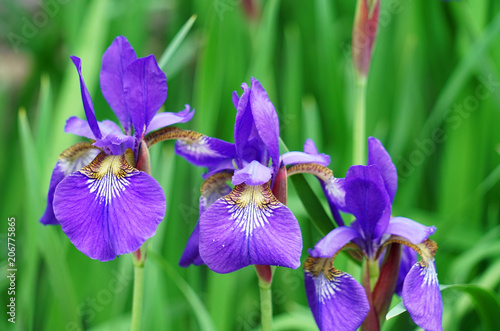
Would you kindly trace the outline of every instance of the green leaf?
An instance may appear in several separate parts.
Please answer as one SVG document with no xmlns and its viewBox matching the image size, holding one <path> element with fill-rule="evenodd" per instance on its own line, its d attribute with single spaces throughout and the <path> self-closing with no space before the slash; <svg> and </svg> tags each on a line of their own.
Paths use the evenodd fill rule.
<svg viewBox="0 0 500 331">
<path fill-rule="evenodd" d="M 295 188 L 303 205 L 309 214 L 311 220 L 320 233 L 324 236 L 335 228 L 331 219 L 326 212 L 318 198 L 313 191 L 302 174 L 298 174 L 290 177 Z"/>
<path fill-rule="evenodd" d="M 440 290 L 443 291 L 449 289 L 456 289 L 469 294 L 475 304 L 477 312 L 485 329 L 493 331 L 498 330 L 498 325 L 500 325 L 500 302 L 497 296 L 492 291 L 477 285 L 469 284 L 454 284 L 452 285 L 440 285 Z M 401 302 L 388 312 L 386 316 L 386 321 L 406 311 L 403 302 Z"/>
<path fill-rule="evenodd" d="M 191 306 L 195 314 L 199 324 L 200 330 L 209 331 L 216 330 L 212 320 L 205 306 L 202 302 L 199 297 L 195 292 L 189 285 L 175 270 L 165 259 L 154 251 L 148 250 L 148 255 L 154 263 L 156 263 L 175 284 L 179 288 L 186 298 Z"/>
<path fill-rule="evenodd" d="M 196 20 L 197 16 L 198 15 L 194 14 L 186 22 L 178 32 L 172 40 L 169 45 L 164 52 L 158 62 L 158 66 L 165 72 L 167 66 L 172 58 L 174 54 L 178 49 L 186 37 L 193 25 Z"/>
<path fill-rule="evenodd" d="M 453 285 L 441 285 L 440 287 L 441 291 L 448 289 L 456 289 L 469 294 L 475 304 L 476 310 L 480 318 L 485 329 L 486 330 L 497 331 L 500 324 L 500 302 L 497 296 L 492 291 L 477 285 L 469 284 L 455 284 Z"/>
</svg>

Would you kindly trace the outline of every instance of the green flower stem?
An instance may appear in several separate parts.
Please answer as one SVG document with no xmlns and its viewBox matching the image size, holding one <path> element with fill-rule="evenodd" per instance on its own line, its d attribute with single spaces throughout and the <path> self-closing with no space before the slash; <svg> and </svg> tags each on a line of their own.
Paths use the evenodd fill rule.
<svg viewBox="0 0 500 331">
<path fill-rule="evenodd" d="M 272 303 L 271 288 L 271 284 L 259 278 L 260 295 L 261 307 L 261 321 L 262 331 L 272 331 Z"/>
<path fill-rule="evenodd" d="M 354 126 L 353 131 L 353 164 L 356 165 L 365 164 L 366 136 L 365 138 L 366 108 L 366 79 L 356 79 L 355 102 Z"/>
<path fill-rule="evenodd" d="M 142 309 L 144 286 L 144 265 L 139 263 L 134 263 L 134 280 L 133 297 L 132 310 L 131 331 L 140 331 L 140 325 L 142 313 Z"/>
</svg>

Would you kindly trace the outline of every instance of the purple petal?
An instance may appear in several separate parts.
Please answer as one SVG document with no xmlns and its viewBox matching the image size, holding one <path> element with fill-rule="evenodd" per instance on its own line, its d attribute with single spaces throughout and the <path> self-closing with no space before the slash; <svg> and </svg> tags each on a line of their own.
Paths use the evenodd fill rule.
<svg viewBox="0 0 500 331">
<path fill-rule="evenodd" d="M 300 267 L 300 257 L 302 249 L 302 239 L 299 225 L 295 217 L 289 209 L 278 201 L 272 194 L 268 184 L 257 186 L 249 186 L 242 184 L 235 187 L 230 194 L 218 200 L 203 213 L 200 218 L 200 255 L 209 268 L 218 273 L 228 273 L 252 264 L 285 266 L 294 269 Z"/>
<path fill-rule="evenodd" d="M 370 241 L 380 237 L 385 232 L 390 217 L 391 207 L 389 197 L 384 186 L 384 183 L 376 166 L 351 166 L 347 173 L 344 185 L 346 194 L 345 196 L 346 208 L 356 217 L 364 239 Z"/>
<path fill-rule="evenodd" d="M 219 199 L 224 196 L 229 194 L 232 190 L 230 186 L 225 183 L 231 179 L 232 173 L 228 172 L 220 172 L 206 179 L 203 183 L 201 187 L 201 194 L 199 202 L 199 209 L 200 215 L 204 213 L 209 207 Z"/>
<path fill-rule="evenodd" d="M 90 139 L 96 139 L 87 121 L 79 118 L 75 116 L 71 116 L 71 117 L 67 119 L 66 124 L 64 130 L 66 133 L 70 133 Z"/>
<path fill-rule="evenodd" d="M 267 94 L 267 93 L 258 80 L 252 77 L 251 80 L 250 101 L 250 105 L 257 130 L 261 139 L 267 148 L 269 155 L 273 163 L 273 173 L 277 173 L 279 166 L 279 120 L 275 109 Z"/>
<path fill-rule="evenodd" d="M 242 183 L 249 185 L 260 185 L 266 183 L 271 179 L 272 173 L 271 169 L 263 165 L 257 161 L 253 161 L 246 165 L 243 169 L 239 169 L 235 171 L 232 180 L 232 185 L 238 185 Z"/>
<path fill-rule="evenodd" d="M 402 296 L 402 291 L 405 277 L 408 273 L 412 267 L 417 261 L 417 254 L 415 250 L 403 244 L 401 255 L 400 265 L 399 269 L 398 278 L 395 290 L 395 293 L 400 296 Z"/>
<path fill-rule="evenodd" d="M 57 186 L 65 177 L 87 165 L 99 154 L 100 150 L 93 147 L 90 143 L 82 142 L 74 145 L 63 152 L 59 157 L 59 159 L 55 166 L 51 176 L 47 198 L 47 207 L 42 217 L 41 217 L 40 222 L 45 225 L 52 224 L 50 225 L 59 224 L 54 214 L 53 207 L 54 192 Z"/>
<path fill-rule="evenodd" d="M 124 74 L 126 69 L 137 57 L 136 53 L 126 38 L 122 36 L 117 36 L 102 56 L 102 65 L 100 75 L 100 85 L 104 97 L 117 116 L 126 133 L 131 133 L 131 118 L 125 102 L 124 89 Z"/>
<path fill-rule="evenodd" d="M 157 63 L 153 55 L 144 58 L 140 58 L 132 62 L 127 68 L 123 77 L 123 82 L 125 99 L 134 128 L 136 137 L 140 139 L 145 133 L 149 124 L 156 113 L 160 109 L 167 97 L 167 88 L 166 77 L 162 70 L 158 67 Z"/>
<path fill-rule="evenodd" d="M 209 178 L 202 184 L 199 206 L 200 215 L 217 200 L 223 196 L 228 194 L 231 192 L 231 188 L 225 182 L 230 179 L 230 174 L 219 173 Z M 183 267 L 187 267 L 192 264 L 197 265 L 205 264 L 204 263 L 199 253 L 199 222 L 196 226 L 187 242 L 186 246 L 180 260 L 179 265 Z"/>
<path fill-rule="evenodd" d="M 194 114 L 194 110 L 191 111 L 190 105 L 186 104 L 185 109 L 181 111 L 176 113 L 168 112 L 157 113 L 153 118 L 148 126 L 146 134 L 152 131 L 178 123 L 183 123 L 187 122 L 191 120 Z"/>
<path fill-rule="evenodd" d="M 305 270 L 305 285 L 306 293 L 309 305 L 319 329 L 322 330 L 339 330 L 354 331 L 362 324 L 370 309 L 364 288 L 351 276 L 332 268 L 325 273 L 321 272 L 317 274 L 311 270 Z"/>
<path fill-rule="evenodd" d="M 252 134 L 252 130 L 254 129 L 254 121 L 252 113 L 249 104 L 250 89 L 246 83 L 243 83 L 241 86 L 244 91 L 238 101 L 234 132 L 236 152 L 239 160 L 244 160 L 244 150 Z M 233 92 L 233 103 L 234 101 L 234 96 L 237 92 Z M 243 167 L 242 163 L 239 163 L 238 166 Z"/>
<path fill-rule="evenodd" d="M 326 197 L 329 202 L 334 204 L 337 208 L 345 212 L 349 212 L 347 209 L 345 199 L 345 190 L 344 186 L 345 180 L 344 178 L 339 178 L 332 177 L 328 181 L 324 182 L 323 189 Z"/>
<path fill-rule="evenodd" d="M 317 163 L 321 165 L 326 166 L 330 163 L 330 159 L 328 155 L 322 154 L 313 155 L 302 152 L 298 152 L 294 151 L 295 152 L 288 152 L 282 155 L 281 158 L 282 162 L 286 165 L 289 165 L 305 163 Z"/>
<path fill-rule="evenodd" d="M 178 264 L 182 267 L 187 267 L 193 264 L 198 266 L 204 264 L 204 263 L 199 253 L 199 223 L 197 223 L 192 233 L 189 238 L 185 248 Z"/>
<path fill-rule="evenodd" d="M 189 162 L 197 166 L 204 167 L 217 167 L 220 163 L 229 159 L 231 163 L 233 158 L 236 156 L 235 148 L 234 144 L 218 139 L 209 137 L 195 132 L 190 132 L 190 136 L 177 140 L 175 146 L 175 150 L 177 154 L 185 158 Z"/>
<path fill-rule="evenodd" d="M 94 144 L 94 146 L 103 148 L 108 154 L 115 155 L 120 155 L 124 154 L 127 149 L 134 149 L 136 141 L 136 138 L 133 136 L 128 136 L 120 132 L 111 132 L 107 134 L 101 139 L 98 139 Z"/>
<path fill-rule="evenodd" d="M 239 97 L 236 91 L 233 91 L 232 97 L 232 101 L 235 108 L 238 108 L 239 101 Z"/>
<path fill-rule="evenodd" d="M 403 217 L 394 217 L 390 219 L 389 224 L 385 232 L 394 235 L 402 237 L 407 239 L 414 244 L 418 244 L 424 242 L 431 235 L 437 230 L 434 226 L 430 227 L 425 226 L 419 223 L 407 218 Z"/>
<path fill-rule="evenodd" d="M 426 268 L 421 262 L 415 263 L 407 275 L 404 282 L 402 295 L 404 304 L 414 322 L 419 326 L 427 331 L 442 330 L 442 299 L 437 276 L 434 261 L 428 261 Z"/>
<path fill-rule="evenodd" d="M 385 186 L 390 198 L 391 202 L 393 201 L 397 190 L 397 185 L 398 179 L 397 172 L 396 168 L 391 159 L 391 158 L 379 140 L 373 137 L 368 137 L 368 156 L 367 165 L 376 165 L 378 168 L 383 179 Z"/>
<path fill-rule="evenodd" d="M 127 163 L 125 155 L 117 156 L 109 156 L 104 153 L 100 153 L 91 164 L 67 177 L 57 186 L 54 197 L 54 212 L 64 232 L 77 249 L 91 258 L 106 261 L 114 259 L 117 255 L 130 253 L 140 248 L 145 241 L 154 235 L 158 225 L 164 217 L 166 207 L 164 194 L 162 188 L 152 177 L 145 173 L 133 168 Z"/>
<path fill-rule="evenodd" d="M 324 237 L 315 245 L 314 249 L 309 251 L 310 255 L 315 258 L 328 258 L 332 257 L 346 244 L 352 240 L 361 236 L 356 229 L 350 227 L 344 226 L 340 226 L 330 232 Z"/>
<path fill-rule="evenodd" d="M 81 95 L 85 113 L 88 123 L 95 138 L 101 138 L 101 133 L 98 126 L 94 111 L 94 108 L 88 91 L 85 85 L 81 72 L 81 59 L 75 56 L 70 56 L 77 70 L 79 77 L 80 83 Z"/>
</svg>

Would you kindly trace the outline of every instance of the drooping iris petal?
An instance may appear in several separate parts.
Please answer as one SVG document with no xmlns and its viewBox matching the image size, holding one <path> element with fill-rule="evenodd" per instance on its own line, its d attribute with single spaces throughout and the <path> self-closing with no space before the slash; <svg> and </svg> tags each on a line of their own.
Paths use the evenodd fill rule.
<svg viewBox="0 0 500 331">
<path fill-rule="evenodd" d="M 149 238 L 153 236 L 158 225 L 164 217 L 166 207 L 165 198 L 162 188 L 151 176 L 134 168 L 127 162 L 126 158 L 134 157 L 129 155 L 111 156 L 101 152 L 89 165 L 67 177 L 57 186 L 54 197 L 54 213 L 64 232 L 76 248 L 91 258 L 106 261 L 114 259 L 118 255 L 132 252 L 138 249 Z"/>
<path fill-rule="evenodd" d="M 267 93 L 258 80 L 252 77 L 251 79 L 250 100 L 250 105 L 257 130 L 261 139 L 265 145 L 269 153 L 269 155 L 273 163 L 273 173 L 277 173 L 279 166 L 279 120 L 275 109 L 267 94 Z"/>
<path fill-rule="evenodd" d="M 268 182 L 271 178 L 272 174 L 272 170 L 270 168 L 263 165 L 257 161 L 252 161 L 251 163 L 247 164 L 244 168 L 236 170 L 233 177 L 232 182 L 233 185 L 238 185 L 244 183 L 248 185 L 261 185 Z"/>
<path fill-rule="evenodd" d="M 124 75 L 126 68 L 138 57 L 126 38 L 122 36 L 117 36 L 102 56 L 102 65 L 100 75 L 100 84 L 103 95 L 106 100 L 118 118 L 126 133 L 131 133 L 131 128 L 132 124 L 128 108 L 125 102 L 124 89 Z"/>
<path fill-rule="evenodd" d="M 361 230 L 363 238 L 369 242 L 381 236 L 387 227 L 389 221 L 391 209 L 391 204 L 382 179 L 376 166 L 351 166 L 348 171 L 345 180 L 344 186 L 346 194 L 345 197 L 346 207 L 356 218 Z"/>
<path fill-rule="evenodd" d="M 317 258 L 328 258 L 333 256 L 346 244 L 355 238 L 361 237 L 359 233 L 356 229 L 349 227 L 345 226 L 341 226 L 331 231 L 316 244 L 313 250 L 310 250 L 309 253 L 312 257 Z"/>
<path fill-rule="evenodd" d="M 201 194 L 199 204 L 199 209 L 200 215 L 217 200 L 231 192 L 231 187 L 226 184 L 227 181 L 231 179 L 231 173 L 220 172 L 210 177 L 201 185 Z M 183 267 L 187 267 L 192 264 L 197 265 L 205 264 L 204 263 L 199 253 L 199 224 L 198 222 L 189 238 L 183 253 L 179 262 L 179 265 Z"/>
<path fill-rule="evenodd" d="M 80 83 L 81 95 L 85 113 L 88 123 L 95 138 L 101 138 L 101 133 L 99 129 L 95 115 L 92 101 L 83 79 L 81 71 L 81 59 L 75 56 L 70 56 L 77 70 L 79 77 Z"/>
<path fill-rule="evenodd" d="M 186 104 L 185 109 L 181 111 L 176 113 L 168 112 L 157 113 L 152 119 L 147 129 L 146 133 L 165 127 L 175 124 L 179 123 L 183 123 L 187 122 L 191 120 L 194 114 L 194 110 L 191 111 L 190 105 Z"/>
<path fill-rule="evenodd" d="M 402 294 L 404 304 L 413 321 L 419 326 L 427 331 L 442 330 L 442 299 L 437 276 L 434 260 L 430 260 L 425 263 L 419 262 L 414 265 L 408 273 L 404 282 Z"/>
<path fill-rule="evenodd" d="M 417 253 L 410 247 L 403 245 L 402 250 L 398 278 L 395 290 L 395 293 L 400 296 L 402 296 L 402 291 L 405 278 L 408 273 L 412 267 L 417 261 Z"/>
<path fill-rule="evenodd" d="M 215 167 L 225 160 L 229 160 L 231 164 L 236 155 L 234 144 L 215 138 L 213 138 L 200 134 L 196 132 L 190 131 L 185 137 L 176 141 L 175 148 L 175 152 L 185 158 L 189 162 L 197 166 L 206 167 Z"/>
<path fill-rule="evenodd" d="M 267 184 L 252 186 L 242 184 L 236 186 L 230 194 L 218 200 L 200 216 L 200 255 L 209 268 L 216 272 L 225 273 L 234 271 L 251 264 L 274 265 L 295 268 L 299 268 L 302 245 L 302 239 L 299 225 L 295 217 L 289 209 L 275 198 Z"/>
<path fill-rule="evenodd" d="M 329 259 L 314 258 L 309 257 L 304 265 L 305 285 L 308 302 L 316 322 L 320 330 L 350 330 L 354 331 L 360 326 L 368 313 L 370 308 L 365 291 L 361 285 L 351 276 L 336 269 L 332 266 L 325 270 L 317 264 L 331 263 Z"/>
<path fill-rule="evenodd" d="M 167 97 L 167 87 L 166 76 L 158 66 L 153 54 L 144 58 L 140 58 L 132 62 L 127 68 L 123 77 L 124 94 L 127 107 L 135 130 L 134 135 L 139 139 L 145 134 L 147 128 L 157 111 L 161 108 Z"/>
<path fill-rule="evenodd" d="M 100 150 L 93 147 L 90 143 L 82 142 L 74 145 L 64 151 L 60 155 L 58 161 L 55 166 L 51 176 L 47 198 L 47 206 L 45 211 L 40 220 L 41 223 L 45 225 L 52 224 L 50 225 L 59 224 L 54 214 L 53 205 L 54 193 L 57 186 L 65 177 L 87 165 L 99 154 Z"/>
<path fill-rule="evenodd" d="M 391 159 L 391 158 L 380 141 L 373 137 L 368 137 L 368 156 L 367 165 L 376 165 L 378 168 L 383 179 L 386 189 L 392 203 L 397 190 L 397 185 L 398 179 L 397 172 L 396 168 Z"/>
<path fill-rule="evenodd" d="M 437 230 L 434 226 L 430 227 L 425 226 L 419 223 L 407 218 L 403 217 L 394 217 L 390 219 L 389 223 L 385 232 L 387 233 L 405 238 L 414 244 L 418 244 L 424 242 L 431 235 Z"/>
<path fill-rule="evenodd" d="M 186 244 L 186 246 L 180 259 L 179 264 L 182 267 L 187 267 L 191 265 L 191 264 L 196 265 L 200 265 L 204 264 L 203 260 L 199 253 L 199 223 L 197 223 Z"/>
</svg>

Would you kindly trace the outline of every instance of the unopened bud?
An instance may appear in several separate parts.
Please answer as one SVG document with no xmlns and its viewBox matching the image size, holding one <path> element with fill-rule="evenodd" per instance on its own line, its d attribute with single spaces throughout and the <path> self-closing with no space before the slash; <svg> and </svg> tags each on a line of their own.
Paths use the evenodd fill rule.
<svg viewBox="0 0 500 331">
<path fill-rule="evenodd" d="M 378 27 L 380 4 L 380 0 L 358 0 L 357 5 L 353 28 L 352 39 L 352 56 L 354 68 L 358 79 L 363 81 L 366 80 L 371 60 L 372 51 L 377 33 Z"/>
<path fill-rule="evenodd" d="M 285 205 L 287 204 L 287 170 L 285 166 L 281 166 L 279 170 L 274 182 L 272 189 L 273 194 L 279 201 Z"/>
</svg>

